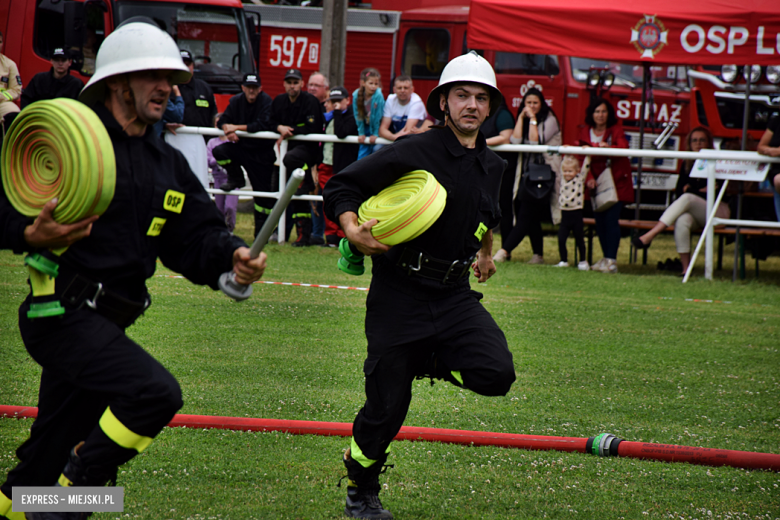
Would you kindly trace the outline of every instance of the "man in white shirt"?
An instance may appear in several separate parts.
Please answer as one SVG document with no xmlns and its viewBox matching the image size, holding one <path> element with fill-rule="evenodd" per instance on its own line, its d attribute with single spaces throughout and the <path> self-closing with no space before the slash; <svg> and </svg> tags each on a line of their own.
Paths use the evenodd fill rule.
<svg viewBox="0 0 780 520">
<path fill-rule="evenodd" d="M 419 122 L 424 121 L 427 115 L 423 101 L 414 91 L 412 80 L 409 76 L 402 75 L 395 78 L 393 92 L 387 99 L 384 106 L 384 110 L 379 132 L 380 137 L 393 141 L 402 136 L 413 132 Z"/>
</svg>

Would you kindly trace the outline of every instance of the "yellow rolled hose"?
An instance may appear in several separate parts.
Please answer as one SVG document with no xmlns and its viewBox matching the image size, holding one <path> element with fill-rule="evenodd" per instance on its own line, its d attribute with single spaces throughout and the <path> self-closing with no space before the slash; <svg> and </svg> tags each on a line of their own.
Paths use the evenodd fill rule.
<svg viewBox="0 0 780 520">
<path fill-rule="evenodd" d="M 116 167 L 112 143 L 104 126 L 96 114 L 86 106 L 72 99 L 59 98 L 36 102 L 27 107 L 16 117 L 3 143 L 2 156 L 2 181 L 6 196 L 19 213 L 32 217 L 37 216 L 46 203 L 56 197 L 59 201 L 52 216 L 58 223 L 68 224 L 105 211 L 112 200 L 115 187 Z"/>
<path fill-rule="evenodd" d="M 31 217 L 37 216 L 48 201 L 57 197 L 58 203 L 53 213 L 54 220 L 61 224 L 70 224 L 91 216 L 104 213 L 113 198 L 116 178 L 116 165 L 112 143 L 104 126 L 96 114 L 84 104 L 71 99 L 59 98 L 35 102 L 21 111 L 12 124 L 3 143 L 0 171 L 4 191 L 11 204 L 19 213 Z M 54 294 L 58 265 L 56 261 L 34 253 L 26 258 L 34 300 L 28 313 L 30 318 L 60 315 L 65 312 L 58 301 L 41 301 Z M 60 255 L 65 249 L 53 251 L 54 255 Z"/>
<path fill-rule="evenodd" d="M 443 211 L 446 203 L 447 193 L 431 173 L 423 170 L 416 170 L 406 174 L 390 186 L 365 201 L 359 208 L 358 221 L 360 225 L 374 218 L 379 222 L 372 228 L 372 234 L 377 241 L 387 245 L 394 245 L 410 241 L 424 232 L 436 221 Z"/>
</svg>

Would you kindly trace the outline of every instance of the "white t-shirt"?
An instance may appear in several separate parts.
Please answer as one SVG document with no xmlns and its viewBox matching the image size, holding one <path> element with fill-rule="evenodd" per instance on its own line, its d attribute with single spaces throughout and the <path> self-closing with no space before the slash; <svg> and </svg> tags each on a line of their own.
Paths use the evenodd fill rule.
<svg viewBox="0 0 780 520">
<path fill-rule="evenodd" d="M 398 102 L 396 94 L 391 94 L 387 99 L 384 106 L 383 117 L 391 118 L 390 132 L 396 133 L 406 126 L 407 119 L 415 119 L 419 121 L 426 119 L 427 115 L 423 101 L 418 94 L 413 93 L 407 105 L 402 105 Z"/>
</svg>

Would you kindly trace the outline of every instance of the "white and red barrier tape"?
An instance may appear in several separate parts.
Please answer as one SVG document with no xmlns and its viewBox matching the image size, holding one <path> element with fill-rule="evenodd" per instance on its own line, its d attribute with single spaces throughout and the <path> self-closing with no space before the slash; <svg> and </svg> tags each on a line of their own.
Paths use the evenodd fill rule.
<svg viewBox="0 0 780 520">
<path fill-rule="evenodd" d="M 305 283 L 283 282 L 260 280 L 255 283 L 274 285 L 295 286 L 321 288 L 350 290 L 367 291 L 370 289 L 366 287 L 341 286 L 339 285 L 329 285 Z M 185 277 L 178 275 L 157 275 L 161 277 L 184 279 Z"/>
</svg>

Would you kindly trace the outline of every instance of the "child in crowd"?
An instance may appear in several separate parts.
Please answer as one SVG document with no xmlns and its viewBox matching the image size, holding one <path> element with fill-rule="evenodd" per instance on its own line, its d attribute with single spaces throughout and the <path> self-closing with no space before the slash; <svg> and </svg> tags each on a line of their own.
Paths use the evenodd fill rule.
<svg viewBox="0 0 780 520">
<path fill-rule="evenodd" d="M 353 103 L 358 132 L 358 139 L 360 143 L 358 160 L 378 150 L 382 145 L 375 145 L 384 111 L 384 100 L 381 87 L 381 76 L 378 70 L 370 67 L 362 70 L 360 80 L 360 87 L 353 92 Z"/>
<path fill-rule="evenodd" d="M 343 86 L 336 86 L 329 90 L 329 97 L 324 103 L 326 111 L 324 115 L 326 122 L 325 133 L 335 135 L 342 139 L 357 133 L 357 128 L 348 92 Z M 340 143 L 323 143 L 323 163 L 318 166 L 318 178 L 319 188 L 323 189 L 330 178 L 357 160 L 359 145 Z M 341 238 L 345 236 L 339 225 L 325 217 L 325 245 L 329 247 L 337 247 Z"/>
<path fill-rule="evenodd" d="M 213 180 L 213 185 L 218 187 L 227 182 L 228 178 L 227 171 L 221 167 L 213 157 L 213 149 L 218 146 L 229 141 L 225 135 L 220 135 L 209 140 L 206 145 L 207 151 L 207 159 L 208 165 L 211 169 Z M 215 195 L 214 199 L 218 209 L 223 215 L 228 228 L 231 233 L 235 230 L 238 196 Z M 218 121 L 222 114 L 217 114 L 216 119 Z"/>
<path fill-rule="evenodd" d="M 578 248 L 580 261 L 577 269 L 585 271 L 589 270 L 589 265 L 585 259 L 586 253 L 584 237 L 583 212 L 583 206 L 584 194 L 583 183 L 588 167 L 581 168 L 578 159 L 574 156 L 566 155 L 561 162 L 561 171 L 563 178 L 559 193 L 559 204 L 561 211 L 561 220 L 558 233 L 559 252 L 561 261 L 556 266 L 561 267 L 569 267 L 566 242 L 570 231 L 574 234 L 576 247 Z"/>
</svg>

